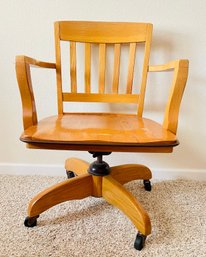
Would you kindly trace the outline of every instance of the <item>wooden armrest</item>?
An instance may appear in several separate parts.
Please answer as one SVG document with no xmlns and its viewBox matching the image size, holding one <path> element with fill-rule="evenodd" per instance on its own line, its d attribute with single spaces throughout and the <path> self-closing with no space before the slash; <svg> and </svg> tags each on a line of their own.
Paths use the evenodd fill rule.
<svg viewBox="0 0 206 257">
<path fill-rule="evenodd" d="M 49 68 L 56 69 L 56 64 L 54 63 L 47 62 L 43 62 L 27 56 L 21 55 L 20 56 L 16 56 L 16 62 L 23 62 L 30 65 L 30 66 L 34 67 Z"/>
<path fill-rule="evenodd" d="M 173 71 L 174 75 L 173 76 L 172 84 L 170 90 L 170 92 L 166 108 L 164 116 L 163 126 L 164 128 L 169 130 L 175 134 L 176 134 L 178 122 L 178 118 L 180 105 L 187 79 L 188 75 L 188 71 L 189 61 L 187 60 L 176 60 L 170 62 L 166 64 L 160 65 L 150 66 L 148 67 L 148 71 L 152 72 L 167 71 Z"/>
<path fill-rule="evenodd" d="M 188 60 L 173 60 L 175 61 L 171 61 L 165 64 L 159 65 L 152 65 L 148 67 L 148 71 L 151 72 L 155 72 L 168 71 L 172 71 L 181 63 L 182 66 L 188 67 L 188 62 L 189 64 Z"/>
<path fill-rule="evenodd" d="M 24 129 L 28 128 L 30 126 L 37 124 L 37 115 L 34 96 L 33 91 L 31 79 L 30 66 L 33 66 L 45 68 L 49 68 L 56 69 L 56 64 L 54 63 L 45 62 L 39 61 L 29 57 L 25 56 L 16 56 L 16 74 L 19 88 L 21 96 L 23 113 L 23 121 Z"/>
</svg>

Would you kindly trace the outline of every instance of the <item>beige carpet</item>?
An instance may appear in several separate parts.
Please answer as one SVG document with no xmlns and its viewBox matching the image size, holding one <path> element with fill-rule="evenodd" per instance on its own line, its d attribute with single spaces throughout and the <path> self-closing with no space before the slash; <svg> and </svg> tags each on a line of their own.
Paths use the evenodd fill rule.
<svg viewBox="0 0 206 257">
<path fill-rule="evenodd" d="M 102 199 L 88 198 L 84 200 L 63 203 L 58 206 L 54 207 L 42 214 L 38 220 L 38 226 L 33 228 L 26 228 L 23 224 L 29 199 L 42 189 L 66 178 L 31 176 L 0 176 L 0 257 L 23 256 L 27 257 L 38 256 L 45 257 L 49 256 L 62 257 L 69 256 L 88 257 L 116 257 L 144 256 L 150 257 L 161 256 L 165 257 L 206 256 L 206 182 L 189 181 L 177 180 L 178 181 L 153 182 L 153 188 L 152 192 L 145 192 L 140 181 L 130 182 L 126 186 L 139 200 L 148 212 L 151 218 L 153 229 L 152 234 L 147 239 L 145 248 L 141 252 L 134 250 L 133 245 L 136 234 L 136 230 L 129 220 L 118 210 L 108 204 Z"/>
</svg>

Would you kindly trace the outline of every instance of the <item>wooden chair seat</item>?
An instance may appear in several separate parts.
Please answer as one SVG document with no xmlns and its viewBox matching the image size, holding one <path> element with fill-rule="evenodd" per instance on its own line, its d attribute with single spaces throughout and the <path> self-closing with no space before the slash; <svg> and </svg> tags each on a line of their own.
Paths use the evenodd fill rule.
<svg viewBox="0 0 206 257">
<path fill-rule="evenodd" d="M 45 143 L 68 144 L 99 145 L 103 144 L 116 146 L 120 145 L 145 146 L 174 146 L 177 142 L 176 135 L 165 129 L 158 123 L 149 119 L 137 117 L 137 115 L 101 113 L 69 113 L 60 115 L 48 117 L 38 122 L 37 125 L 31 126 L 25 130 L 21 137 L 21 140 L 28 143 Z"/>
</svg>

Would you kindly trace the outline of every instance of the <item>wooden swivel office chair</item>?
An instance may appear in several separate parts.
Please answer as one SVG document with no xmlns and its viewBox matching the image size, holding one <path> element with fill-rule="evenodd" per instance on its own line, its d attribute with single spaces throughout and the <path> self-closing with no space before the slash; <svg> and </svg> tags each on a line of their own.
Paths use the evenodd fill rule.
<svg viewBox="0 0 206 257">
<path fill-rule="evenodd" d="M 75 199 L 81 199 L 89 196 L 102 197 L 109 203 L 123 211 L 130 219 L 136 227 L 138 231 L 134 246 L 139 250 L 143 248 L 146 238 L 151 232 L 151 223 L 148 215 L 139 202 L 124 188 L 123 184 L 136 179 L 142 179 L 146 190 L 151 191 L 150 180 L 152 176 L 150 169 L 142 165 L 134 164 L 111 167 L 103 160 L 103 155 L 107 155 L 113 152 L 138 152 L 161 153 L 171 153 L 174 146 L 178 145 L 176 134 L 180 104 L 188 74 L 188 60 L 176 60 L 164 65 L 149 66 L 149 58 L 153 24 L 145 23 L 84 22 L 78 21 L 61 21 L 55 23 L 55 33 L 56 63 L 51 63 L 38 61 L 26 56 L 16 56 L 16 68 L 17 78 L 22 100 L 24 132 L 21 136 L 21 141 L 25 142 L 28 148 L 37 149 L 70 150 L 76 150 L 87 151 L 98 159 L 90 164 L 82 160 L 73 158 L 67 159 L 65 165 L 69 179 L 47 189 L 35 196 L 29 204 L 28 213 L 24 223 L 28 227 L 36 226 L 39 215 L 51 207 L 62 202 Z M 142 117 L 143 111 L 147 76 L 148 72 L 173 70 L 174 74 L 162 125 L 152 120 Z M 37 66 L 56 70 L 57 86 L 58 114 L 38 121 L 37 114 L 31 80 L 30 66 Z M 64 102 L 96 102 L 138 104 L 137 114 L 93 113 L 70 113 L 64 111 Z M 60 41 L 70 41 L 70 70 L 71 86 L 67 92 L 63 92 L 62 79 L 61 48 Z M 133 93 L 133 79 L 136 54 L 136 48 L 140 43 L 144 45 L 144 54 L 139 94 Z M 76 47 L 77 43 L 84 43 L 85 51 L 82 58 L 85 65 L 84 73 L 85 89 L 84 93 L 78 93 Z M 120 61 L 120 56 L 123 45 L 129 46 L 127 80 L 124 93 L 119 93 Z M 91 50 L 94 45 L 99 48 L 98 83 L 98 94 L 91 91 Z M 106 52 L 108 44 L 114 48 L 113 78 L 110 92 L 106 91 L 105 79 L 106 61 Z"/>
</svg>

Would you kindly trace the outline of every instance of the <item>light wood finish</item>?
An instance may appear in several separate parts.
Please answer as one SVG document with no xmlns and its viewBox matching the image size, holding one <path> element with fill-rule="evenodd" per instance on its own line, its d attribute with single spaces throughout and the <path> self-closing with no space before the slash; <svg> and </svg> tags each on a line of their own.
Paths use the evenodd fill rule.
<svg viewBox="0 0 206 257">
<path fill-rule="evenodd" d="M 98 44 L 99 48 L 99 66 L 98 89 L 98 93 L 103 97 L 99 97 L 98 94 L 93 94 L 91 98 L 87 96 L 85 97 L 85 101 L 98 102 L 102 101 L 112 103 L 118 103 L 116 96 L 118 93 L 120 74 L 120 56 L 121 44 L 126 44 L 130 47 L 127 83 L 125 86 L 125 92 L 124 97 L 126 103 L 129 103 L 131 99 L 130 94 L 133 98 L 132 103 L 138 103 L 135 99 L 140 97 L 132 94 L 132 90 L 134 67 L 136 55 L 136 44 L 140 42 L 145 44 L 145 56 L 146 54 L 143 71 L 147 71 L 150 44 L 151 40 L 152 25 L 148 23 L 123 23 L 119 22 L 115 23 L 107 22 L 83 22 L 62 21 L 55 23 L 56 51 L 56 61 L 58 64 L 57 80 L 58 102 L 59 114 L 63 113 L 63 101 L 79 101 L 79 94 L 75 95 L 78 92 L 78 88 L 76 74 L 76 43 L 85 43 L 85 72 L 84 70 L 85 94 L 91 94 L 91 44 Z M 61 71 L 61 59 L 60 42 L 61 40 L 66 41 L 70 41 L 71 48 L 70 61 L 71 87 L 71 92 L 62 92 L 62 80 L 59 76 Z M 107 65 L 106 64 L 106 50 L 108 44 L 114 44 L 114 58 L 113 79 L 111 87 L 112 94 L 105 94 L 106 88 L 111 85 L 105 85 L 105 77 Z M 147 72 L 143 72 L 142 77 L 143 84 L 145 85 Z M 143 102 L 144 94 L 141 97 L 141 108 L 143 108 Z M 69 95 L 69 93 L 73 93 L 74 95 Z M 143 94 L 146 91 L 142 90 Z M 123 99 L 121 95 L 120 99 Z M 82 98 L 83 94 L 80 95 Z"/>
<path fill-rule="evenodd" d="M 112 167 L 110 175 L 117 181 L 121 184 L 124 184 L 134 180 L 140 179 L 143 180 L 149 180 L 152 178 L 152 174 L 151 170 L 147 167 L 143 165 L 137 164 L 127 164 L 125 165 L 120 165 Z"/>
<path fill-rule="evenodd" d="M 138 109 L 138 116 L 141 117 L 142 117 L 144 106 L 144 102 L 146 89 L 147 77 L 149 61 L 150 53 L 151 44 L 152 36 L 152 27 L 148 32 L 146 36 L 145 46 L 145 50 L 143 66 L 142 77 L 141 82 L 140 95 Z"/>
<path fill-rule="evenodd" d="M 99 47 L 99 93 L 102 94 L 104 93 L 105 89 L 105 73 L 106 57 L 106 44 L 100 44 Z"/>
<path fill-rule="evenodd" d="M 54 63 L 41 61 L 27 56 L 21 55 L 22 56 L 17 56 L 16 59 L 16 63 L 22 63 L 22 62 L 30 66 L 30 67 L 43 68 L 49 68 L 56 69 L 56 64 Z"/>
<path fill-rule="evenodd" d="M 118 94 L 98 94 L 92 93 L 88 94 L 84 93 L 79 93 L 75 94 L 71 93 L 63 93 L 63 100 L 66 102 L 96 102 L 115 103 L 137 103 L 138 101 L 139 96 L 137 95 Z"/>
<path fill-rule="evenodd" d="M 129 192 L 119 183 L 114 179 L 113 175 L 103 176 L 93 176 L 89 174 L 82 174 L 78 176 L 59 183 L 48 188 L 41 192 L 32 199 L 29 204 L 28 209 L 28 216 L 33 217 L 37 216 L 43 212 L 56 205 L 66 201 L 87 198 L 85 197 L 91 196 L 98 197 L 102 197 L 109 203 L 122 210 L 125 215 L 129 218 L 140 232 L 145 235 L 149 235 L 151 232 L 151 225 L 149 217 L 141 205 L 133 195 Z M 121 173 L 122 166 L 114 167 L 113 171 L 117 174 Z M 75 159 L 71 160 L 70 166 L 75 162 L 80 162 L 76 165 L 82 163 L 84 168 L 84 161 L 79 160 Z M 123 182 L 118 174 L 117 177 L 122 182 Z"/>
<path fill-rule="evenodd" d="M 77 30 L 78 25 L 82 31 L 83 27 L 83 23 L 78 21 L 76 25 L 72 22 L 56 22 L 55 27 L 56 57 L 56 64 L 52 63 L 40 62 L 28 57 L 17 57 L 16 62 L 17 79 L 21 92 L 26 92 L 25 98 L 22 94 L 24 127 L 25 128 L 37 123 L 37 113 L 34 100 L 29 67 L 27 66 L 35 65 L 41 67 L 56 68 L 57 76 L 58 108 L 58 113 L 63 114 L 63 101 L 107 102 L 114 103 L 119 103 L 123 102 L 128 103 L 138 103 L 138 116 L 141 117 L 143 112 L 145 89 L 146 91 L 146 82 L 147 72 L 149 71 L 174 70 L 174 77 L 167 106 L 166 108 L 163 125 L 164 128 L 176 134 L 178 116 L 180 104 L 187 78 L 188 72 L 188 60 L 179 60 L 171 62 L 169 64 L 157 66 L 148 66 L 151 41 L 152 25 L 148 24 L 136 24 L 137 27 L 141 26 L 141 29 L 136 29 L 145 33 L 144 37 L 145 45 L 145 53 L 141 86 L 140 95 L 127 94 L 123 95 L 116 94 L 104 94 L 105 70 L 105 53 L 106 49 L 105 40 L 100 45 L 100 56 L 103 56 L 100 62 L 101 72 L 99 89 L 101 93 L 99 94 L 90 94 L 90 71 L 91 45 L 86 42 L 85 51 L 85 90 L 86 94 L 66 93 L 62 93 L 61 62 L 60 40 L 61 38 L 61 28 L 64 32 L 71 29 L 70 24 L 75 26 L 71 28 Z M 118 92 L 118 82 L 120 49 L 120 44 L 115 42 L 116 51 L 115 58 L 115 67 L 113 77 L 113 92 Z M 88 36 L 91 40 L 92 34 L 92 29 L 96 24 L 100 29 L 100 31 L 104 30 L 110 26 L 108 23 L 89 23 L 84 26 L 86 31 L 84 35 L 88 34 Z M 75 51 L 72 51 L 73 74 L 72 91 L 76 92 L 77 89 L 75 71 Z M 123 24 L 119 23 L 117 25 L 113 24 L 111 25 L 119 34 L 119 29 L 123 27 Z M 127 87 L 128 92 L 131 93 L 131 75 L 130 75 L 128 81 L 129 88 Z M 131 44 L 134 53 L 135 42 Z M 132 30 L 134 29 L 135 25 L 131 24 Z M 129 75 L 132 74 L 132 67 L 130 70 Z M 130 25 L 130 23 L 126 23 L 126 27 Z M 75 44 L 72 41 L 73 49 Z M 133 56 L 131 49 L 130 56 Z M 106 37 L 111 37 L 110 33 Z M 22 58 L 24 63 L 22 65 Z M 25 87 L 28 89 L 25 91 Z M 65 25 L 66 30 L 64 30 Z M 126 40 L 125 35 L 124 38 Z"/>
<path fill-rule="evenodd" d="M 92 178 L 89 174 L 85 174 L 78 177 L 75 177 L 71 179 L 66 180 L 48 188 L 37 195 L 30 201 L 28 209 L 28 216 L 32 217 L 36 216 L 50 208 L 58 204 L 69 200 L 82 199 L 84 198 L 92 195 Z"/>
<path fill-rule="evenodd" d="M 164 117 L 163 127 L 168 130 L 169 130 L 175 134 L 176 134 L 178 122 L 178 117 L 179 113 L 180 105 L 185 87 L 188 75 L 188 71 L 189 61 L 187 60 L 177 60 L 171 62 L 164 65 L 151 66 L 149 67 L 149 71 L 167 71 L 174 70 L 174 72 L 173 79 L 167 104 Z"/>
<path fill-rule="evenodd" d="M 188 74 L 188 60 L 176 60 L 164 65 L 149 66 L 149 60 L 152 32 L 152 25 L 148 23 L 96 22 L 68 21 L 55 22 L 55 39 L 56 63 L 42 62 L 26 56 L 16 56 L 16 73 L 22 101 L 24 131 L 21 136 L 21 140 L 26 143 L 27 147 L 32 149 L 75 150 L 95 152 L 137 152 L 160 153 L 170 153 L 179 142 L 176 137 L 179 109 Z M 78 176 L 62 182 L 45 190 L 33 198 L 29 204 L 28 217 L 34 217 L 55 205 L 68 200 L 81 199 L 90 196 L 101 197 L 124 212 L 142 234 L 147 235 L 151 233 L 151 225 L 149 217 L 138 201 L 121 185 L 136 179 L 149 180 L 152 176 L 150 169 L 142 165 L 133 164 L 116 166 L 111 168 L 111 174 L 103 177 L 86 174 L 89 164 L 76 158 L 66 159 L 65 169 L 74 171 Z M 56 69 L 58 115 L 46 118 L 38 121 L 30 70 L 31 66 Z M 148 72 L 168 71 L 172 70 L 174 75 L 165 112 L 163 124 L 142 117 L 143 115 L 146 86 Z M 63 102 L 95 102 L 118 103 L 134 103 L 138 105 L 136 114 L 94 113 L 65 113 Z M 71 90 L 63 92 L 62 86 L 61 41 L 70 41 L 70 64 Z M 144 44 L 144 58 L 141 77 L 140 92 L 133 94 L 133 83 L 136 49 L 139 43 Z M 80 42 L 85 44 L 85 51 L 83 59 L 85 67 L 84 72 L 85 93 L 78 93 L 77 64 L 77 44 Z M 120 64 L 121 48 L 123 44 L 129 47 L 127 82 L 125 86 L 125 94 L 119 94 L 120 76 Z M 91 57 L 91 49 L 93 43 L 99 47 L 98 74 L 98 83 L 96 87 L 98 93 L 91 92 Z M 112 85 L 105 85 L 106 68 L 112 68 L 106 65 L 107 45 L 114 45 L 114 59 L 112 79 Z M 111 93 L 107 93 L 106 86 L 111 87 Z"/>
<path fill-rule="evenodd" d="M 60 143 L 96 145 L 100 144 L 131 146 L 173 146 L 177 141 L 176 136 L 168 130 L 162 128 L 162 126 L 151 120 L 143 118 L 139 118 L 135 115 L 102 113 L 69 113 L 67 114 L 49 117 L 38 122 L 39 123 L 26 129 L 21 137 L 23 141 L 30 143 L 40 142 L 45 143 Z"/>
<path fill-rule="evenodd" d="M 127 82 L 127 86 L 126 93 L 128 94 L 132 94 L 133 79 L 134 69 L 135 62 L 136 50 L 136 43 L 131 43 L 130 45 L 129 58 L 128 73 Z"/>
<path fill-rule="evenodd" d="M 61 56 L 60 39 L 60 28 L 59 23 L 55 23 L 54 25 L 55 39 L 55 47 L 56 65 L 56 74 L 57 92 L 57 97 L 58 109 L 58 113 L 61 114 L 63 113 L 63 107 L 62 90 L 62 78 L 61 71 L 62 73 L 61 64 Z"/>
<path fill-rule="evenodd" d="M 118 94 L 119 81 L 120 65 L 120 59 L 121 49 L 121 45 L 119 44 L 115 44 L 114 49 L 114 71 L 113 76 L 112 93 L 114 94 Z"/>
<path fill-rule="evenodd" d="M 70 69 L 71 85 L 71 91 L 72 93 L 76 93 L 77 91 L 77 83 L 76 66 L 76 43 L 74 42 L 70 42 Z"/>
<path fill-rule="evenodd" d="M 85 93 L 88 93 L 88 95 L 91 91 L 91 84 L 90 86 L 91 80 L 91 44 L 89 43 L 85 43 Z"/>
<path fill-rule="evenodd" d="M 151 232 L 151 225 L 149 217 L 141 205 L 130 192 L 129 192 L 119 183 L 110 176 L 105 176 L 104 178 L 103 176 L 102 189 L 102 195 L 105 200 L 109 203 L 120 209 L 132 222 L 141 233 L 145 235 L 149 235 Z"/>
<path fill-rule="evenodd" d="M 88 166 L 89 168 L 89 163 L 80 159 L 76 158 L 68 158 L 65 162 L 65 168 L 67 171 L 71 171 L 75 173 L 77 175 L 87 174 Z"/>
<path fill-rule="evenodd" d="M 18 84 L 21 96 L 22 101 L 23 117 L 23 121 L 24 129 L 28 128 L 29 126 L 36 125 L 37 123 L 37 114 L 34 96 L 32 85 L 30 69 L 30 66 L 55 69 L 56 68 L 56 64 L 54 63 L 44 62 L 25 56 L 17 56 L 16 59 L 16 71 Z"/>
<path fill-rule="evenodd" d="M 84 42 L 97 43 L 121 43 L 140 42 L 144 42 L 146 39 L 148 31 L 152 29 L 152 24 L 146 23 L 137 23 L 115 22 L 104 22 L 70 21 L 61 21 L 55 23 L 59 25 L 60 31 L 59 35 L 61 40 L 68 41 Z"/>
<path fill-rule="evenodd" d="M 185 63 L 187 66 L 188 62 L 187 60 L 175 60 L 177 61 L 173 60 L 175 61 L 171 61 L 165 64 L 157 65 L 152 65 L 148 66 L 148 71 L 151 72 L 159 72 L 168 71 L 172 71 L 179 65 L 177 65 L 180 61 L 183 62 L 187 62 Z"/>
<path fill-rule="evenodd" d="M 92 176 L 93 182 L 93 189 L 92 196 L 98 197 L 102 197 L 102 177 L 100 176 Z"/>
</svg>

